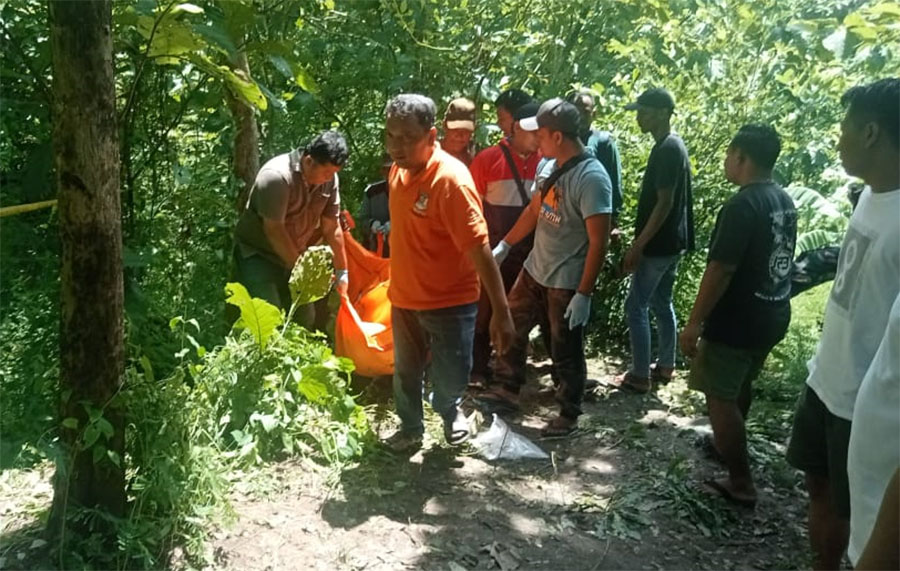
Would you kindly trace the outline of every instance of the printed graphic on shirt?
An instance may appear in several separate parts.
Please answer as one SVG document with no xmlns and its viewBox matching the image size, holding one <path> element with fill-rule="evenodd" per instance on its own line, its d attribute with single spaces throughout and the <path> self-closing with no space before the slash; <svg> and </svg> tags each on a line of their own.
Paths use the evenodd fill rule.
<svg viewBox="0 0 900 571">
<path fill-rule="evenodd" d="M 846 311 L 850 311 L 850 307 L 856 287 L 859 282 L 860 269 L 864 261 L 867 251 L 873 241 L 852 226 L 848 230 L 839 258 L 839 263 L 831 294 L 831 298 L 835 303 Z"/>
<path fill-rule="evenodd" d="M 420 191 L 417 199 L 414 205 L 414 213 L 418 215 L 423 216 L 426 214 L 428 203 L 429 198 L 427 193 Z"/>
<path fill-rule="evenodd" d="M 558 187 L 554 184 L 545 195 L 542 201 L 540 215 L 542 219 L 551 224 L 558 227 L 561 221 L 561 216 L 559 208 L 559 203 L 563 198 L 562 193 Z"/>
<path fill-rule="evenodd" d="M 779 301 L 790 297 L 791 284 L 789 279 L 791 272 L 794 247 L 793 237 L 795 233 L 797 216 L 796 211 L 792 210 L 782 210 L 770 213 L 771 229 L 773 238 L 772 249 L 768 266 L 768 279 L 764 281 L 759 291 L 755 292 L 756 297 L 769 301 Z"/>
</svg>

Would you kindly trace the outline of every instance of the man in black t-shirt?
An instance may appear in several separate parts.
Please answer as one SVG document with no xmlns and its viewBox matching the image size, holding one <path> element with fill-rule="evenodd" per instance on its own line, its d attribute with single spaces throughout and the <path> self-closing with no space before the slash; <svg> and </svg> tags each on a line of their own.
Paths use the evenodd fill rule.
<svg viewBox="0 0 900 571">
<path fill-rule="evenodd" d="M 729 199 L 719 212 L 709 251 L 708 262 L 690 318 L 679 338 L 682 351 L 691 359 L 689 387 L 705 392 L 715 447 L 728 470 L 728 478 L 705 482 L 711 490 L 736 503 L 751 506 L 756 503 L 756 493 L 749 467 L 747 452 L 745 424 L 751 401 L 751 383 L 759 373 L 770 350 L 785 336 L 790 320 L 791 273 L 797 229 L 797 214 L 790 196 L 771 179 L 773 167 L 781 148 L 779 137 L 772 127 L 765 125 L 745 125 L 737 133 L 728 148 L 724 165 L 726 179 L 740 186 L 738 193 Z"/>
<path fill-rule="evenodd" d="M 629 371 L 615 380 L 618 387 L 646 394 L 651 388 L 651 345 L 648 309 L 652 309 L 656 317 L 658 337 L 658 356 L 652 377 L 661 382 L 669 381 L 674 370 L 676 334 L 676 324 L 672 295 L 678 261 L 683 253 L 694 248 L 694 232 L 690 165 L 686 148 L 680 137 L 671 132 L 670 121 L 674 108 L 674 99 L 665 89 L 654 88 L 641 93 L 636 102 L 625 107 L 637 111 L 637 122 L 642 131 L 651 134 L 655 140 L 643 178 L 636 219 L 635 240 L 623 259 L 623 271 L 633 274 L 625 306 L 632 351 Z"/>
</svg>

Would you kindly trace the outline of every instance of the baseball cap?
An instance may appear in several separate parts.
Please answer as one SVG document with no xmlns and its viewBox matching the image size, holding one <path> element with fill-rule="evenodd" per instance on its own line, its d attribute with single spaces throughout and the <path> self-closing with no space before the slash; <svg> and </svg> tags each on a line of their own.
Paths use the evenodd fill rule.
<svg viewBox="0 0 900 571">
<path fill-rule="evenodd" d="M 522 129 L 526 131 L 533 131 L 537 129 L 536 116 L 540 107 L 538 103 L 532 102 L 520 106 L 513 115 L 514 121 L 518 121 Z M 529 128 L 525 125 L 531 125 L 534 128 Z"/>
<path fill-rule="evenodd" d="M 451 101 L 447 108 L 445 115 L 444 120 L 448 129 L 465 129 L 471 131 L 475 131 L 475 118 L 476 112 L 475 105 L 471 100 L 464 98 L 458 98 Z"/>
<path fill-rule="evenodd" d="M 625 106 L 625 110 L 634 110 L 643 107 L 674 110 L 675 106 L 674 99 L 668 91 L 662 88 L 651 88 L 646 90 L 638 97 L 636 101 Z"/>
<path fill-rule="evenodd" d="M 542 103 L 539 108 L 535 117 L 522 119 L 520 123 L 522 129 L 532 131 L 542 127 L 572 135 L 577 135 L 580 129 L 581 117 L 576 107 L 560 98 L 553 98 Z"/>
</svg>

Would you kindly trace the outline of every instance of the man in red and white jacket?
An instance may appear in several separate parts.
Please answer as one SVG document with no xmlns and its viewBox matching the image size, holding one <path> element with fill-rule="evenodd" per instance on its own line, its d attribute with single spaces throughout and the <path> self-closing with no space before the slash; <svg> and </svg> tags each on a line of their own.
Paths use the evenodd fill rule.
<svg viewBox="0 0 900 571">
<path fill-rule="evenodd" d="M 482 198 L 485 219 L 487 223 L 491 248 L 495 247 L 511 229 L 531 199 L 536 169 L 541 158 L 539 153 L 536 132 L 523 129 L 520 123 L 522 119 L 535 116 L 539 106 L 536 102 L 519 107 L 513 115 L 514 120 L 509 137 L 477 154 L 469 168 L 477 189 Z M 472 386 L 482 385 L 491 371 L 488 365 L 491 353 L 489 330 L 491 306 L 483 291 L 478 310 L 473 350 Z M 533 244 L 533 235 L 514 246 L 500 268 L 505 289 L 508 294 Z"/>
</svg>

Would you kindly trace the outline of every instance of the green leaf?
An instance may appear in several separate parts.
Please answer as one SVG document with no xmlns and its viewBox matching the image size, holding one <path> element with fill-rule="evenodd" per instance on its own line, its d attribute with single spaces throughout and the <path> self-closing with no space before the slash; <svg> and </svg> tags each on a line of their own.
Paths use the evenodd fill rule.
<svg viewBox="0 0 900 571">
<path fill-rule="evenodd" d="M 83 435 L 83 441 L 82 446 L 84 450 L 91 448 L 95 444 L 99 437 L 101 432 L 99 428 L 96 423 L 92 423 L 87 426 Z"/>
<path fill-rule="evenodd" d="M 304 375 L 304 376 L 298 383 L 298 389 L 303 396 L 309 401 L 315 403 L 322 403 L 328 395 L 328 386 L 323 382 L 311 376 Z"/>
<path fill-rule="evenodd" d="M 305 91 L 312 94 L 316 94 L 319 92 L 319 88 L 315 80 L 308 71 L 300 66 L 295 66 L 293 69 L 297 85 Z"/>
<path fill-rule="evenodd" d="M 100 462 L 106 455 L 107 451 L 106 447 L 101 444 L 99 444 L 93 448 L 92 453 L 93 463 L 96 464 Z"/>
<path fill-rule="evenodd" d="M 140 362 L 141 367 L 144 375 L 150 382 L 154 382 L 154 374 L 152 365 L 149 359 L 146 355 L 142 355 Z"/>
<path fill-rule="evenodd" d="M 840 244 L 842 238 L 840 233 L 832 231 L 817 229 L 805 233 L 799 236 L 797 241 L 796 250 L 797 254 L 828 246 L 832 246 Z"/>
<path fill-rule="evenodd" d="M 262 426 L 264 431 L 267 433 L 271 432 L 278 424 L 278 420 L 272 415 L 256 413 L 253 413 L 250 418 L 250 422 L 258 422 Z"/>
<path fill-rule="evenodd" d="M 327 295 L 331 286 L 333 274 L 333 253 L 327 245 L 310 247 L 299 257 L 291 273 L 289 280 L 289 287 L 293 303 L 298 306 L 315 302 Z"/>
<path fill-rule="evenodd" d="M 243 327 L 250 331 L 256 340 L 261 350 L 265 349 L 269 340 L 277 328 L 283 321 L 282 313 L 278 308 L 261 299 L 251 298 L 245 287 L 241 283 L 231 282 L 226 285 L 226 302 L 239 308 L 241 317 L 236 326 Z"/>
<path fill-rule="evenodd" d="M 108 439 L 112 437 L 115 431 L 112 425 L 108 420 L 101 416 L 97 421 L 98 428 L 103 435 Z"/>
<path fill-rule="evenodd" d="M 68 428 L 74 430 L 78 428 L 79 422 L 77 418 L 73 417 L 70 417 L 63 419 L 62 423 L 61 423 L 63 427 Z"/>
<path fill-rule="evenodd" d="M 847 29 L 842 26 L 838 28 L 822 41 L 823 46 L 831 52 L 835 58 L 840 59 L 842 58 L 844 54 L 847 35 Z"/>
<path fill-rule="evenodd" d="M 107 450 L 107 456 L 112 463 L 117 467 L 121 467 L 121 461 L 120 457 L 118 453 L 112 450 Z"/>
</svg>

